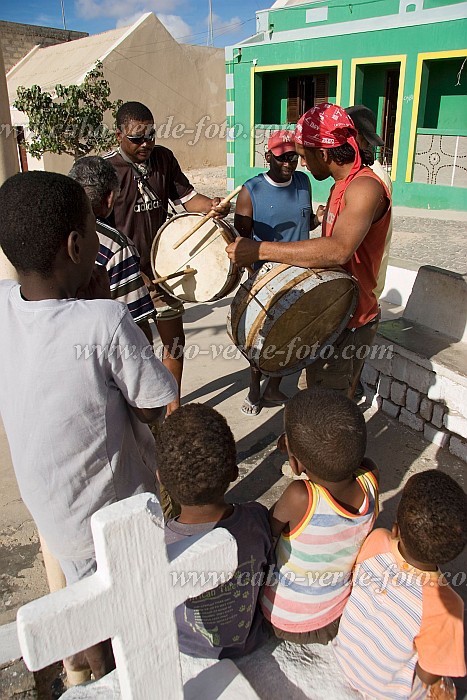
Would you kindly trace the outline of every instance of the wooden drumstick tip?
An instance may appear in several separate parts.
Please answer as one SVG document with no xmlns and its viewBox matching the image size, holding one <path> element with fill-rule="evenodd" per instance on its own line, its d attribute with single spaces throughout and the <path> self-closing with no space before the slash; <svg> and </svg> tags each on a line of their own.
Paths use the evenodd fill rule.
<svg viewBox="0 0 467 700">
<path fill-rule="evenodd" d="M 187 266 L 185 269 L 168 275 L 156 278 L 157 279 L 152 280 L 153 284 L 159 284 L 168 280 L 178 277 L 187 275 L 196 274 L 197 270 L 193 268 Z"/>
<path fill-rule="evenodd" d="M 180 246 L 192 235 L 208 221 L 216 216 L 215 211 L 211 211 L 204 216 L 186 233 L 172 246 L 174 250 Z M 243 186 L 239 186 L 232 191 L 229 195 L 220 202 L 219 206 L 224 204 L 228 204 L 241 190 Z"/>
</svg>

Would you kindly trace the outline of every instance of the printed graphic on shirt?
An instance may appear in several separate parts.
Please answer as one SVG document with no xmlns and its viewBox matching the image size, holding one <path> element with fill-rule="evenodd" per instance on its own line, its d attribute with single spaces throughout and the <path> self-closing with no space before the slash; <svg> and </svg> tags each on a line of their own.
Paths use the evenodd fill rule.
<svg viewBox="0 0 467 700">
<path fill-rule="evenodd" d="M 255 575 L 258 571 L 258 564 L 256 558 L 252 556 L 246 561 L 241 563 L 230 580 L 196 598 L 186 601 L 184 620 L 196 632 L 202 635 L 213 646 L 228 646 L 239 642 L 244 639 L 252 623 L 255 604 L 252 585 L 260 577 Z"/>
</svg>

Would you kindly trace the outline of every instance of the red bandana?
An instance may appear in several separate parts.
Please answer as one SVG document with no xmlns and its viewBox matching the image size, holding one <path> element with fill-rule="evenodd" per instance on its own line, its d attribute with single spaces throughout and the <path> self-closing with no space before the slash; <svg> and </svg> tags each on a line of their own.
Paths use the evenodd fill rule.
<svg viewBox="0 0 467 700">
<path fill-rule="evenodd" d="M 326 103 L 322 103 L 310 109 L 302 116 L 297 124 L 295 132 L 295 143 L 302 145 L 306 148 L 334 148 L 347 143 L 352 146 L 356 154 L 355 160 L 346 181 L 350 182 L 353 177 L 361 168 L 361 160 L 359 148 L 356 139 L 357 131 L 352 120 L 343 108 L 337 105 Z"/>
</svg>

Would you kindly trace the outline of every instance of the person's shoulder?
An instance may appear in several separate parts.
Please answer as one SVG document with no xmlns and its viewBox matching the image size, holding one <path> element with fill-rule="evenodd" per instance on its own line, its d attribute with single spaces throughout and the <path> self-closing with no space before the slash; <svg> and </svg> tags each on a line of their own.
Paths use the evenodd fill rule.
<svg viewBox="0 0 467 700">
<path fill-rule="evenodd" d="M 256 175 L 244 182 L 244 187 L 251 193 L 253 190 L 262 185 L 270 185 L 264 177 L 264 173 L 259 173 L 261 174 Z"/>
<path fill-rule="evenodd" d="M 387 553 L 391 551 L 391 543 L 392 539 L 391 532 L 383 528 L 379 528 L 372 531 L 365 540 L 360 550 L 357 560 L 358 563 L 376 556 Z"/>
<path fill-rule="evenodd" d="M 449 584 L 444 574 L 439 573 L 437 577 L 433 577 L 433 581 L 427 581 L 423 586 L 424 608 L 424 613 L 435 615 L 440 614 L 445 614 L 456 618 L 463 619 L 464 609 L 464 604 L 463 600 L 460 596 Z"/>
<path fill-rule="evenodd" d="M 302 171 L 295 171 L 292 176 L 292 179 L 296 181 L 298 183 L 303 186 L 310 187 L 310 180 L 306 173 Z"/>
<path fill-rule="evenodd" d="M 73 309 L 73 313 L 80 317 L 81 322 L 87 318 L 90 325 L 94 320 L 94 324 L 98 323 L 109 332 L 113 334 L 119 325 L 124 321 L 125 317 L 130 315 L 126 304 L 110 299 L 94 299 L 90 300 L 75 300 L 76 307 Z"/>
<path fill-rule="evenodd" d="M 112 162 L 113 166 L 114 165 L 120 160 L 124 162 L 124 161 L 120 154 L 118 149 L 113 149 L 110 151 L 105 153 L 101 156 L 102 158 L 114 161 L 116 163 Z"/>
<path fill-rule="evenodd" d="M 251 536 L 251 530 L 256 531 L 257 535 L 260 531 L 265 535 L 267 540 L 272 538 L 269 520 L 269 512 L 265 506 L 255 501 L 235 505 L 237 513 L 236 521 L 242 524 L 241 532 L 244 537 L 247 531 Z"/>
<path fill-rule="evenodd" d="M 375 175 L 385 184 L 389 192 L 392 193 L 392 181 L 390 176 L 388 172 L 377 159 L 372 166 L 370 166 Z"/>
<path fill-rule="evenodd" d="M 101 240 L 101 237 L 106 238 L 111 245 L 113 252 L 117 252 L 117 250 L 127 247 L 129 245 L 129 241 L 128 237 L 117 229 L 101 219 L 96 219 L 96 230 Z"/>
<path fill-rule="evenodd" d="M 19 284 L 16 280 L 6 279 L 2 280 L 0 280 L 0 294 L 5 295 L 9 294 L 10 290 L 14 287 Z"/>
<path fill-rule="evenodd" d="M 345 195 L 346 203 L 349 204 L 349 195 L 353 201 L 354 200 L 360 201 L 360 196 L 371 197 L 374 199 L 379 198 L 385 193 L 385 187 L 382 182 L 374 172 L 369 167 L 364 166 L 355 176 L 346 188 Z"/>
<path fill-rule="evenodd" d="M 260 518 L 265 515 L 267 519 L 268 515 L 268 511 L 266 507 L 260 503 L 255 501 L 252 501 L 236 505 L 240 512 L 244 512 L 247 513 L 253 517 L 257 517 Z"/>
<path fill-rule="evenodd" d="M 176 160 L 176 157 L 173 151 L 166 147 L 158 144 L 153 147 L 150 157 L 149 161 L 154 161 L 162 159 L 169 160 Z"/>
</svg>

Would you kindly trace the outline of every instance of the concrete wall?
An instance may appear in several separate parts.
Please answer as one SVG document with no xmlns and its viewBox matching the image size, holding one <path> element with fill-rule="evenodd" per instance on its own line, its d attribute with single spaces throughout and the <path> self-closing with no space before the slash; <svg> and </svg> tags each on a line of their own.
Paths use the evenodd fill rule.
<svg viewBox="0 0 467 700">
<path fill-rule="evenodd" d="M 134 100 L 144 102 L 153 112 L 158 131 L 157 142 L 173 150 L 182 168 L 222 165 L 226 162 L 226 124 L 224 51 L 219 49 L 178 44 L 154 15 L 150 15 L 113 51 L 103 61 L 105 78 L 110 82 L 112 99 Z"/>
<path fill-rule="evenodd" d="M 0 36 L 3 48 L 5 67 L 6 73 L 36 45 L 48 46 L 73 40 L 88 36 L 86 32 L 79 32 L 32 25 L 9 22 L 0 20 Z"/>
<path fill-rule="evenodd" d="M 467 393 L 467 355 L 466 312 L 467 277 L 450 271 L 425 265 L 417 271 L 389 265 L 382 300 L 405 308 L 403 316 L 399 318 L 391 311 L 380 325 L 373 349 L 366 361 L 362 374 L 366 395 L 382 412 L 423 435 L 430 442 L 449 449 L 451 453 L 467 462 L 467 410 L 465 400 Z"/>
</svg>

